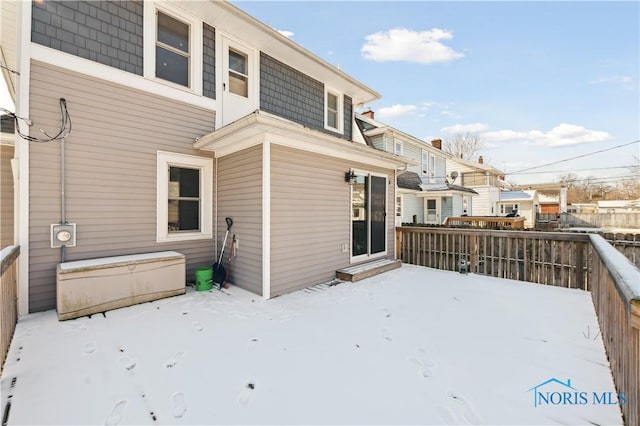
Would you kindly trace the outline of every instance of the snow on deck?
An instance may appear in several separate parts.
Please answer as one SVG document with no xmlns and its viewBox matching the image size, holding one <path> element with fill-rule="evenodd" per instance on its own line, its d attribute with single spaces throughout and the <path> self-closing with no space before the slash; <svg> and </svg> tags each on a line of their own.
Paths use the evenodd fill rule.
<svg viewBox="0 0 640 426">
<path fill-rule="evenodd" d="M 315 287 L 266 301 L 237 287 L 222 291 L 197 292 L 60 323 L 53 310 L 20 318 L 0 383 L 3 410 L 10 395 L 9 424 L 473 424 L 622 424 L 618 405 L 593 404 L 591 393 L 615 392 L 590 295 L 580 291 L 406 265 L 399 269 L 355 283 Z M 589 403 L 543 404 L 534 405 L 535 391 L 563 392 L 568 379 L 575 392 L 585 392 Z M 551 379 L 557 379 L 535 390 L 529 390 Z"/>
</svg>

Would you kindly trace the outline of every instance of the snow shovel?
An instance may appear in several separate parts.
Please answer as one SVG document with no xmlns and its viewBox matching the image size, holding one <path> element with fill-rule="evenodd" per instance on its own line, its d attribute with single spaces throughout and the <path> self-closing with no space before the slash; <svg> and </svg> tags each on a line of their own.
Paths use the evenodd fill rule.
<svg viewBox="0 0 640 426">
<path fill-rule="evenodd" d="M 228 262 L 228 266 L 226 271 L 226 275 L 225 279 L 224 288 L 228 288 L 229 286 L 228 282 L 229 280 L 231 270 L 232 260 L 232 259 L 235 254 L 236 235 L 234 234 L 232 238 L 231 246 L 230 251 Z"/>
<path fill-rule="evenodd" d="M 222 260 L 229 232 L 233 224 L 232 218 L 226 217 L 227 229 L 218 261 L 213 266 L 213 283 L 218 286 L 216 288 L 221 289 L 224 283 L 226 277 L 226 273 L 224 268 L 222 264 Z"/>
</svg>

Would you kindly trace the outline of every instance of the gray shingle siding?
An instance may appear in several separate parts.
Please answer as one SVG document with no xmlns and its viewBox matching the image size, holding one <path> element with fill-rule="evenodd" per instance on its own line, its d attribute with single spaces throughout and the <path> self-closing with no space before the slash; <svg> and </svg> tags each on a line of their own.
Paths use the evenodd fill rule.
<svg viewBox="0 0 640 426">
<path fill-rule="evenodd" d="M 94 61 L 139 75 L 143 75 L 143 1 L 62 1 L 48 0 L 43 2 L 32 2 L 32 27 L 31 40 L 36 43 L 77 56 Z"/>
<path fill-rule="evenodd" d="M 352 99 L 344 95 L 344 136 L 324 129 L 324 84 L 293 68 L 261 52 L 260 57 L 260 109 L 298 123 L 313 129 L 347 139 L 351 139 L 352 131 L 351 117 L 352 113 Z"/>
<path fill-rule="evenodd" d="M 205 23 L 203 26 L 203 96 L 214 99 L 216 98 L 215 75 L 215 29 Z"/>
</svg>

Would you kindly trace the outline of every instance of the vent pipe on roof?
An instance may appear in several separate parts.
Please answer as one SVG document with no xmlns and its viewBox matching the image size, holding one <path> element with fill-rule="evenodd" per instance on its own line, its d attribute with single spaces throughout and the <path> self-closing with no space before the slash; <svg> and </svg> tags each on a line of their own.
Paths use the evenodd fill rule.
<svg viewBox="0 0 640 426">
<path fill-rule="evenodd" d="M 479 156 L 478 158 L 478 162 L 479 164 L 483 164 L 483 156 Z"/>
</svg>

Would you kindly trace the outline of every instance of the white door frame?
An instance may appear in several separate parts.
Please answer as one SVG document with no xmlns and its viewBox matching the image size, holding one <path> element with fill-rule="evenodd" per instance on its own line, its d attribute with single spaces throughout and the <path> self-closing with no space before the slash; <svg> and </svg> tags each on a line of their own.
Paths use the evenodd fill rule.
<svg viewBox="0 0 640 426">
<path fill-rule="evenodd" d="M 441 197 L 424 197 L 424 224 L 441 224 Z M 435 200 L 435 209 L 436 215 L 435 220 L 429 220 L 428 217 L 428 208 L 427 208 L 429 200 Z"/>
<path fill-rule="evenodd" d="M 221 108 L 222 126 L 228 124 L 258 109 L 259 107 L 259 58 L 256 50 L 241 42 L 224 35 L 222 35 L 222 48 L 221 73 L 220 77 L 222 82 Z M 245 97 L 229 92 L 229 50 L 232 49 L 247 56 L 248 96 Z"/>
</svg>

